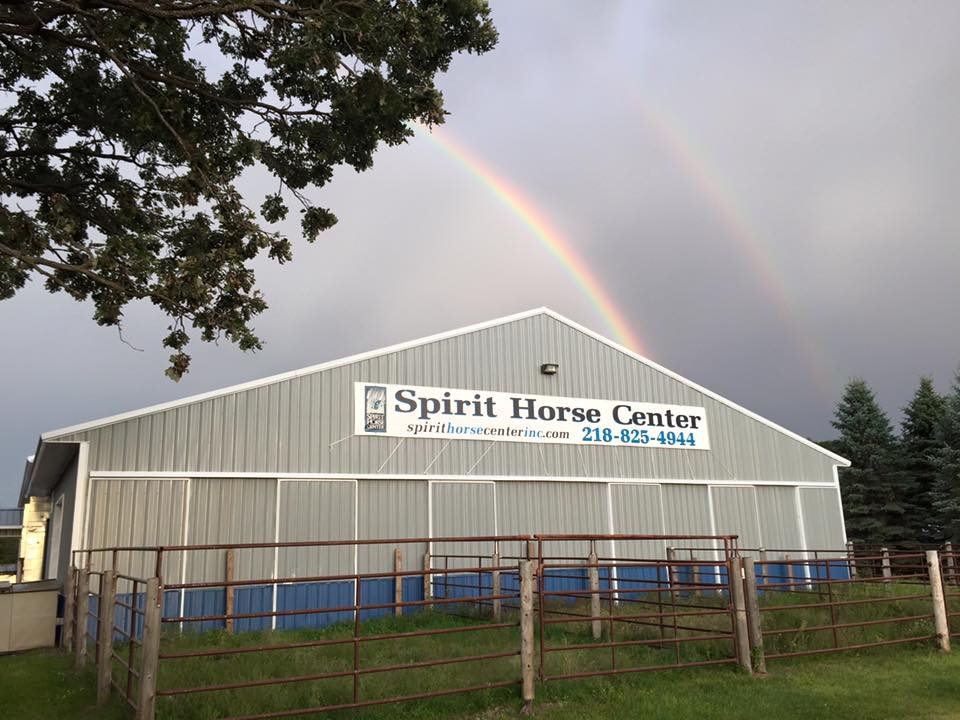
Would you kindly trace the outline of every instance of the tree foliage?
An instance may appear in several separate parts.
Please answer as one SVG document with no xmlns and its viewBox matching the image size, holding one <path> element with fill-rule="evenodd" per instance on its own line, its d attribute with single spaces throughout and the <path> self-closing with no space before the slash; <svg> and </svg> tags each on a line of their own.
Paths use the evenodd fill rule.
<svg viewBox="0 0 960 720">
<path fill-rule="evenodd" d="M 915 539 L 925 543 L 940 542 L 943 538 L 943 529 L 934 506 L 935 495 L 934 486 L 937 473 L 936 461 L 940 446 L 939 433 L 945 410 L 945 399 L 935 390 L 931 377 L 921 377 L 919 385 L 909 404 L 903 408 L 904 415 L 901 425 L 901 468 L 914 482 L 915 492 L 912 499 L 913 508 L 909 524 Z"/>
<path fill-rule="evenodd" d="M 951 393 L 946 400 L 944 413 L 939 428 L 937 449 L 934 462 L 936 469 L 935 490 L 936 498 L 934 504 L 947 537 L 960 542 L 960 369 L 958 369 L 953 384 Z"/>
<path fill-rule="evenodd" d="M 848 537 L 855 542 L 868 543 L 900 542 L 911 539 L 908 477 L 898 467 L 898 446 L 889 419 L 877 403 L 873 392 L 863 379 L 855 379 L 847 384 L 844 394 L 837 407 L 832 425 L 840 434 L 836 447 L 841 454 L 851 461 L 852 467 L 840 469 L 839 476 Z"/>
<path fill-rule="evenodd" d="M 0 118 L 0 299 L 12 297 L 34 273 L 44 277 L 46 289 L 93 301 L 97 323 L 119 326 L 127 303 L 146 298 L 172 318 L 163 344 L 172 349 L 168 374 L 177 380 L 187 370 L 190 327 L 206 342 L 224 336 L 246 350 L 261 347 L 250 321 L 267 307 L 249 262 L 264 251 L 280 264 L 292 259 L 290 239 L 263 226 L 286 218 L 291 202 L 298 206 L 302 233 L 309 242 L 337 221 L 331 210 L 309 204 L 303 190 L 328 183 L 337 165 L 368 169 L 378 143 L 401 144 L 411 133 L 409 122 L 440 123 L 444 118 L 443 99 L 434 82 L 457 52 L 488 52 L 498 39 L 483 0 L 15 0 L 0 5 L 0 80 L 9 100 Z M 276 181 L 251 208 L 237 190 L 237 177 L 254 163 L 266 168 Z"/>
</svg>

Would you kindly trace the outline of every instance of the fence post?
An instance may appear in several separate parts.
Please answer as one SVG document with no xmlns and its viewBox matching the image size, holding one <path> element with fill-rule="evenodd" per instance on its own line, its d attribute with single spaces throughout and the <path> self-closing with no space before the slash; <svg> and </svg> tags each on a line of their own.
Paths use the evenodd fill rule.
<svg viewBox="0 0 960 720">
<path fill-rule="evenodd" d="M 892 573 L 888 548 L 882 546 L 881 550 L 882 558 L 882 573 L 885 583 L 887 584 L 891 583 Z"/>
<path fill-rule="evenodd" d="M 501 595 L 501 582 L 500 571 L 497 569 L 492 570 L 492 594 L 495 598 L 492 602 L 492 610 L 494 619 L 497 623 L 501 620 L 502 612 L 502 602 L 497 596 Z M 499 547 L 495 547 L 491 560 L 493 568 L 499 568 L 500 564 L 500 558 Z"/>
<path fill-rule="evenodd" d="M 691 576 L 693 587 L 692 596 L 696 598 L 700 597 L 702 593 L 701 589 L 702 577 L 701 567 L 698 563 L 698 559 L 691 553 L 690 560 L 694 563 L 691 567 L 692 576 Z"/>
<path fill-rule="evenodd" d="M 677 573 L 674 564 L 676 557 L 676 549 L 672 547 L 667 547 L 666 552 L 668 564 L 668 580 L 671 593 L 676 597 L 674 593 L 677 582 Z"/>
<path fill-rule="evenodd" d="M 533 587 L 533 567 L 535 562 L 531 560 L 523 560 L 519 562 L 520 585 L 520 594 L 521 658 L 523 714 L 532 714 L 534 697 L 534 671 L 533 667 L 534 649 Z"/>
<path fill-rule="evenodd" d="M 752 667 L 755 672 L 762 673 L 766 672 L 761 616 L 759 607 L 756 577 L 755 560 L 751 557 L 742 558 L 743 565 L 745 604 L 746 608 Z"/>
<path fill-rule="evenodd" d="M 156 693 L 161 625 L 161 611 L 159 578 L 154 577 L 147 580 L 144 602 L 144 622 L 141 651 L 140 685 L 137 707 L 136 720 L 154 720 L 155 714 Z"/>
<path fill-rule="evenodd" d="M 423 568 L 424 572 L 423 579 L 423 588 L 424 600 L 428 602 L 433 599 L 432 592 L 432 576 L 430 572 L 432 559 L 431 558 L 431 554 L 429 550 L 423 554 Z M 425 611 L 433 608 L 433 606 L 429 604 L 424 606 Z"/>
<path fill-rule="evenodd" d="M 591 549 L 588 558 L 588 583 L 590 594 L 590 615 L 595 618 L 592 621 L 592 637 L 595 639 L 600 639 L 602 631 L 602 624 L 599 619 L 600 611 L 599 578 L 598 559 L 595 549 L 595 545 L 591 541 Z"/>
<path fill-rule="evenodd" d="M 65 587 L 65 599 L 63 621 L 60 643 L 61 647 L 69 652 L 73 648 L 75 620 L 75 612 L 77 573 L 77 569 L 71 565 L 68 570 Z"/>
<path fill-rule="evenodd" d="M 927 565 L 933 606 L 935 626 L 938 648 L 944 652 L 950 652 L 950 634 L 944 592 L 941 576 L 938 553 L 934 549 L 926 552 Z"/>
<path fill-rule="evenodd" d="M 25 558 L 19 555 L 16 562 L 15 577 L 15 581 L 18 585 L 23 582 L 23 570 Z"/>
<path fill-rule="evenodd" d="M 101 580 L 101 588 L 98 612 L 98 632 L 99 652 L 97 658 L 97 705 L 104 705 L 109 700 L 111 689 L 112 666 L 113 660 L 113 644 L 115 609 L 116 581 L 116 570 L 104 571 Z"/>
<path fill-rule="evenodd" d="M 857 570 L 854 546 L 853 541 L 848 541 L 846 545 L 848 568 L 848 576 L 851 580 L 855 580 L 857 577 Z"/>
<path fill-rule="evenodd" d="M 394 606 L 395 616 L 400 617 L 403 613 L 403 609 L 400 604 L 403 600 L 403 577 L 397 574 L 394 578 Z M 402 572 L 402 552 L 399 547 L 394 549 L 394 572 Z"/>
<path fill-rule="evenodd" d="M 748 674 L 752 674 L 752 669 L 747 614 L 745 605 L 743 575 L 740 559 L 735 557 L 728 561 L 729 580 L 731 601 L 733 605 L 735 622 L 734 628 L 738 663 Z"/>
<path fill-rule="evenodd" d="M 225 629 L 227 633 L 232 634 L 234 630 L 234 620 L 232 616 L 234 613 L 234 587 L 228 583 L 233 583 L 234 577 L 234 549 L 229 547 L 226 551 L 225 566 L 225 577 L 227 585 L 225 587 L 226 594 L 225 605 L 227 617 L 225 623 Z"/>
<path fill-rule="evenodd" d="M 945 580 L 947 584 L 952 584 L 955 579 L 955 558 L 953 554 L 952 541 L 946 541 L 944 545 L 944 550 L 946 558 L 946 575 Z"/>
<path fill-rule="evenodd" d="M 77 598 L 75 605 L 74 634 L 74 667 L 78 672 L 83 666 L 86 653 L 86 630 L 89 607 L 89 569 L 85 567 L 78 571 Z"/>
</svg>

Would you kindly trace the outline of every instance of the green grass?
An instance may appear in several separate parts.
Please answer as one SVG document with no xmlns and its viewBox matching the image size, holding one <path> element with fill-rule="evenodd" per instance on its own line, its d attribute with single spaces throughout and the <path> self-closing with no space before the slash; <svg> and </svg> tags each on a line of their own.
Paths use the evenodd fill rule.
<svg viewBox="0 0 960 720">
<path fill-rule="evenodd" d="M 767 677 L 748 677 L 732 665 L 653 672 L 584 680 L 550 681 L 537 686 L 537 716 L 547 718 L 740 718 L 773 716 L 780 720 L 795 718 L 960 718 L 960 655 L 939 655 L 928 640 L 914 644 L 815 657 L 772 660 Z M 93 674 L 74 678 L 67 659 L 58 653 L 37 653 L 0 659 L 0 698 L 15 718 L 126 717 L 121 703 L 113 704 L 106 715 L 93 712 Z M 161 664 L 160 687 L 165 689 L 351 670 L 354 649 L 352 644 L 166 661 Z M 158 717 L 194 720 L 352 701 L 352 678 L 346 678 L 163 698 L 158 701 Z M 513 656 L 496 660 L 365 675 L 361 679 L 362 699 L 381 698 L 519 678 L 519 658 Z M 479 632 L 362 643 L 363 668 L 514 650 L 519 643 L 516 627 Z M 517 718 L 520 690 L 512 687 L 398 705 L 388 705 L 325 715 L 353 720 L 389 718 Z M 230 634 L 222 632 L 165 636 L 164 652 L 351 638 L 353 622 L 316 630 Z M 930 600 L 902 599 L 906 595 L 925 593 L 923 586 L 898 585 L 845 588 L 843 600 L 882 596 L 890 602 L 846 605 L 836 612 L 839 623 L 930 613 Z M 831 647 L 834 634 L 808 629 L 829 622 L 830 609 L 802 608 L 764 612 L 764 628 L 803 628 L 803 632 L 767 638 L 767 652 L 799 651 Z M 418 613 L 400 618 L 384 617 L 363 623 L 363 636 L 428 629 L 451 628 L 487 621 L 438 613 Z M 931 634 L 930 620 L 840 630 L 837 638 L 843 645 Z M 547 670 L 550 675 L 610 668 L 610 650 L 574 649 L 547 655 Z M 617 649 L 617 667 L 644 667 L 675 662 L 674 645 L 657 644 Z M 547 626 L 549 648 L 592 642 L 588 622 Z M 681 656 L 686 662 L 730 657 L 729 639 L 681 644 Z M 617 622 L 615 639 L 670 639 L 674 628 Z M 821 600 L 817 592 L 805 594 L 765 593 L 760 600 L 766 608 Z M 710 632 L 730 631 L 730 615 L 724 613 L 684 621 Z M 656 605 L 621 604 L 619 614 L 650 612 Z M 710 596 L 680 601 L 720 607 L 723 601 Z"/>
</svg>

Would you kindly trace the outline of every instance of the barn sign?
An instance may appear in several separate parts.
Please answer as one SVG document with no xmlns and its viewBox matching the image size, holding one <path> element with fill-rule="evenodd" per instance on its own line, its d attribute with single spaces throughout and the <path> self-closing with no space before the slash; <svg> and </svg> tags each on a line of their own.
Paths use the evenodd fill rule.
<svg viewBox="0 0 960 720">
<path fill-rule="evenodd" d="M 703 407 L 534 395 L 476 390 L 367 383 L 355 383 L 355 431 L 357 435 L 497 441 L 710 450 L 706 413 Z"/>
</svg>

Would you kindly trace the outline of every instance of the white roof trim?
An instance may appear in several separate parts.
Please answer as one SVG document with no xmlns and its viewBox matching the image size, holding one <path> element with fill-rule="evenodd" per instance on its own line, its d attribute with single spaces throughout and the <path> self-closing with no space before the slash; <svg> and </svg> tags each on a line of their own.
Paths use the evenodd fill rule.
<svg viewBox="0 0 960 720">
<path fill-rule="evenodd" d="M 846 467 L 850 465 L 850 461 L 684 377 L 573 321 L 546 307 L 541 307 L 514 314 L 335 360 L 171 401 L 47 432 L 41 435 L 41 441 L 47 441 L 65 435 L 72 434 L 107 425 L 234 393 L 248 390 L 392 353 L 505 324 L 542 314 L 550 317 L 598 341 L 735 410 L 835 460 L 838 464 Z"/>
</svg>

